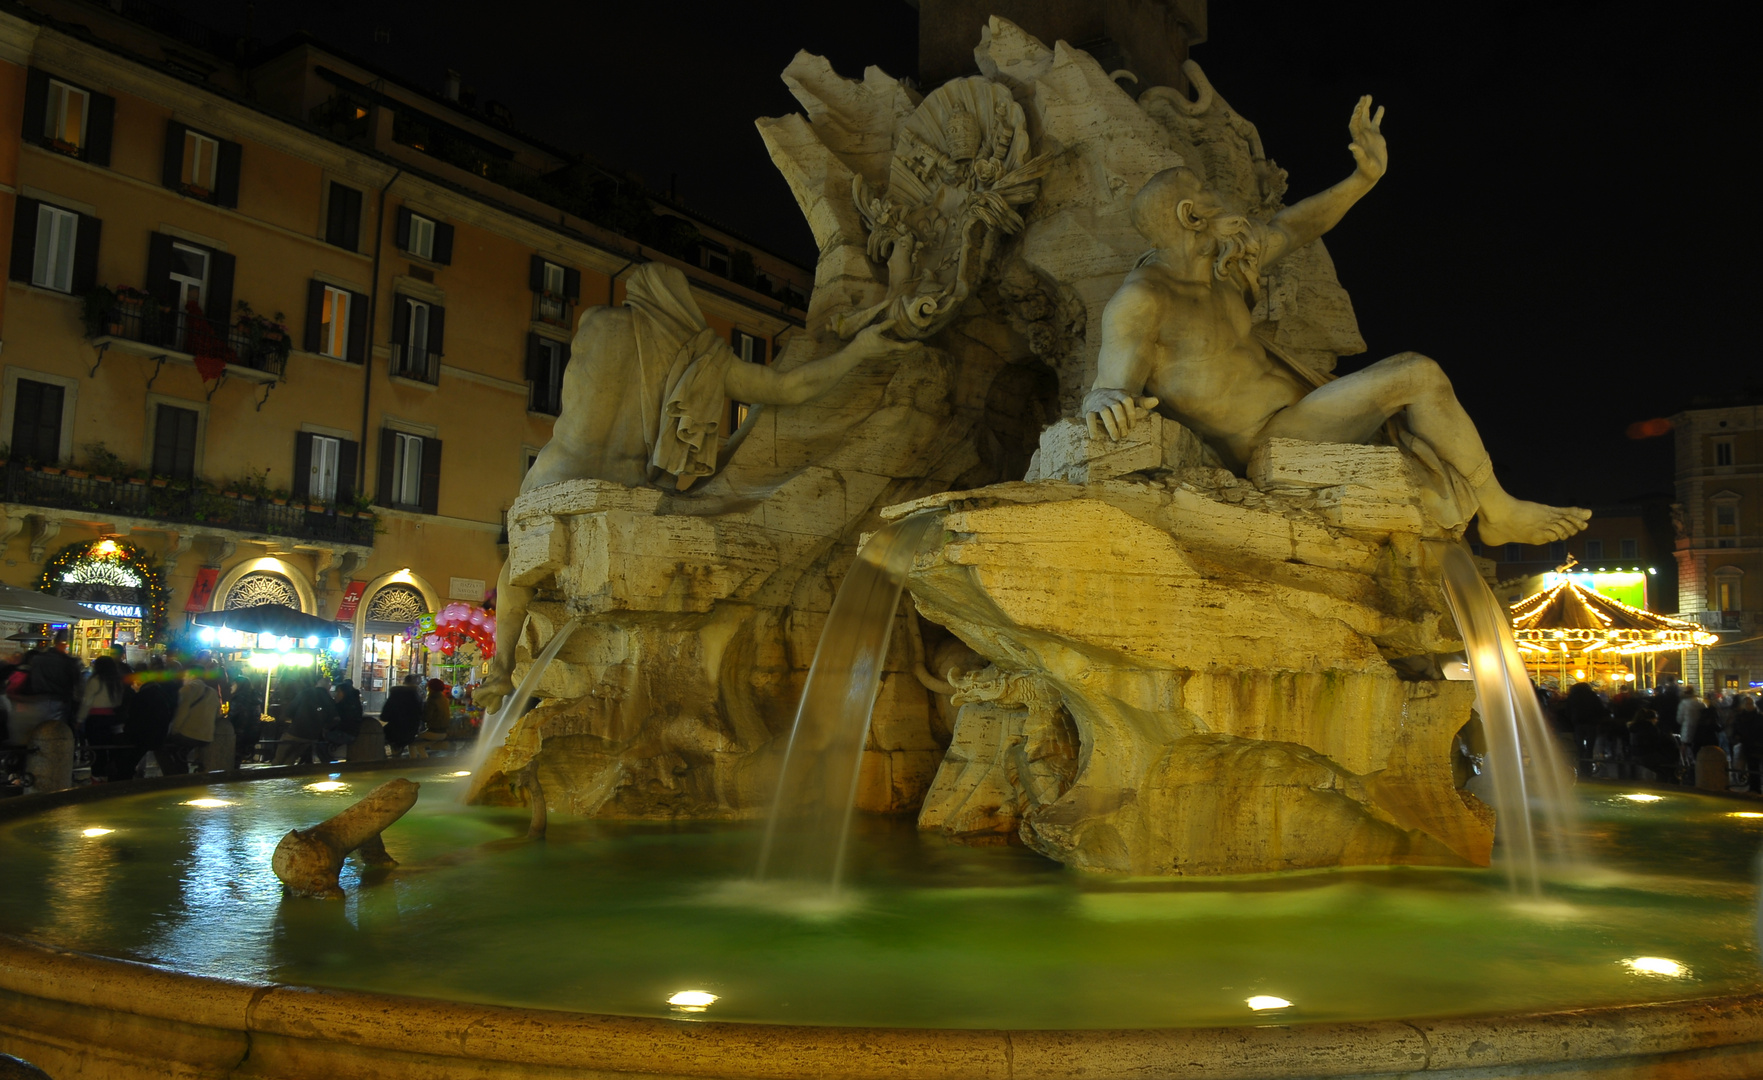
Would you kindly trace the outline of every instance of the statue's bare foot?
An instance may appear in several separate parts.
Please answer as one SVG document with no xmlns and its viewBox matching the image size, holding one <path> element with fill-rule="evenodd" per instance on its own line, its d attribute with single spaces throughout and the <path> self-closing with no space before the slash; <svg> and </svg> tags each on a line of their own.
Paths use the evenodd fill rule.
<svg viewBox="0 0 1763 1080">
<path fill-rule="evenodd" d="M 1480 510 L 1478 531 L 1482 544 L 1496 546 L 1512 543 L 1539 545 L 1564 539 L 1583 530 L 1591 518 L 1590 510 L 1574 507 L 1557 507 L 1507 497 L 1485 501 Z"/>
<path fill-rule="evenodd" d="M 488 714 L 496 711 L 514 690 L 510 675 L 493 669 L 473 693 L 473 701 Z"/>
</svg>

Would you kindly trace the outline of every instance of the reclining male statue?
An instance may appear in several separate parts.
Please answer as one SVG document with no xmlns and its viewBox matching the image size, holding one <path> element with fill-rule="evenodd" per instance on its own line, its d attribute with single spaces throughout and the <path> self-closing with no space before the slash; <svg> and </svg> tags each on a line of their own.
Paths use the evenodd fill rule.
<svg viewBox="0 0 1763 1080">
<path fill-rule="evenodd" d="M 1433 475 L 1422 492 L 1428 514 L 1446 529 L 1463 524 L 1479 509 L 1481 542 L 1542 544 L 1582 531 L 1591 515 L 1584 509 L 1555 507 L 1514 499 L 1496 481 L 1484 445 L 1437 362 L 1413 352 L 1397 354 L 1337 380 L 1316 375 L 1282 354 L 1272 342 L 1253 332 L 1246 293 L 1259 288 L 1259 270 L 1329 231 L 1386 171 L 1388 153 L 1380 130 L 1383 108 L 1372 117 L 1370 97 L 1361 98 L 1349 123 L 1357 171 L 1336 186 L 1280 211 L 1264 226 L 1230 209 L 1187 168 L 1172 168 L 1152 177 L 1132 202 L 1133 223 L 1157 248 L 1130 274 L 1105 308 L 1097 377 L 1082 406 L 1092 435 L 1119 438 L 1154 407 L 1193 431 L 1239 473 L 1259 446 L 1273 438 L 1360 444 L 1370 442 L 1394 419 L 1394 440 Z"/>
<path fill-rule="evenodd" d="M 627 281 L 625 306 L 591 306 L 580 317 L 561 387 L 561 408 L 551 437 L 522 482 L 521 493 L 568 480 L 599 479 L 633 487 L 660 486 L 682 491 L 716 470 L 728 399 L 758 405 L 800 404 L 821 395 L 864 359 L 900 356 L 921 346 L 887 337 L 892 320 L 868 327 L 836 353 L 783 370 L 738 360 L 726 340 L 706 324 L 681 270 L 650 262 L 636 269 Z M 493 711 L 513 689 L 511 675 L 518 640 L 534 590 L 510 584 L 506 562 L 497 581 L 496 654 L 474 700 Z"/>
</svg>

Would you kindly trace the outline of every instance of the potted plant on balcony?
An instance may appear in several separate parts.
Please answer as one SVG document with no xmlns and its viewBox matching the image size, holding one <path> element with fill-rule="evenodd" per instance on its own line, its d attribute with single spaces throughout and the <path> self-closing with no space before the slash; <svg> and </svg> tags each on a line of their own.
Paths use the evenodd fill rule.
<svg viewBox="0 0 1763 1080">
<path fill-rule="evenodd" d="M 246 341 L 246 351 L 253 367 L 262 367 L 267 360 L 283 365 L 292 349 L 284 312 L 276 312 L 273 317 L 260 316 L 254 312 L 248 301 L 238 300 L 237 305 L 237 330 Z"/>
<path fill-rule="evenodd" d="M 269 501 L 274 505 L 279 506 L 284 506 L 288 505 L 289 499 L 289 493 L 281 489 L 278 489 L 268 492 Z"/>
<path fill-rule="evenodd" d="M 95 339 L 102 336 L 119 334 L 121 330 L 116 314 L 117 293 L 104 285 L 97 285 L 83 296 L 81 315 L 83 328 L 88 339 Z"/>
<path fill-rule="evenodd" d="M 128 471 L 127 463 L 117 454 L 109 450 L 103 440 L 83 445 L 86 456 L 86 467 L 92 474 L 94 478 L 102 482 L 113 482 L 113 478 L 125 475 Z"/>
</svg>

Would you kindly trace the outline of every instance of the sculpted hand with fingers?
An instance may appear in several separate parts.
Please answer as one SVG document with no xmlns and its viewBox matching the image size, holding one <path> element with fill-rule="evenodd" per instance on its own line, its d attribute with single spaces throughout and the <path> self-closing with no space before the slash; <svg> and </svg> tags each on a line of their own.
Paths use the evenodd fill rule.
<svg viewBox="0 0 1763 1080">
<path fill-rule="evenodd" d="M 1200 435 L 1230 466 L 1240 471 L 1259 445 L 1272 438 L 1345 443 L 1370 443 L 1395 417 L 1454 474 L 1445 484 L 1471 493 L 1480 515 L 1480 538 L 1489 546 L 1513 542 L 1536 544 L 1563 539 L 1585 528 L 1590 512 L 1518 500 L 1500 486 L 1479 435 L 1437 362 L 1415 353 L 1401 353 L 1342 378 L 1321 382 L 1254 333 L 1250 302 L 1264 268 L 1327 233 L 1386 172 L 1389 153 L 1380 127 L 1385 112 L 1366 96 L 1356 104 L 1349 123 L 1355 171 L 1339 184 L 1278 212 L 1265 225 L 1235 211 L 1185 168 L 1168 169 L 1148 180 L 1132 205 L 1134 225 L 1157 247 L 1153 258 L 1130 274 L 1104 310 L 1097 378 L 1082 407 L 1091 434 L 1120 438 L 1153 407 Z M 1440 524 L 1458 526 L 1476 506 L 1468 506 L 1458 520 Z"/>
</svg>

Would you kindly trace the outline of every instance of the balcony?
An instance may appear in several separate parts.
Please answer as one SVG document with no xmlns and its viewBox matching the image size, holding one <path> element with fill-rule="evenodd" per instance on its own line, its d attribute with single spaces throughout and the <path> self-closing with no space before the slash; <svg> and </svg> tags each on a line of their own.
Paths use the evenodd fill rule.
<svg viewBox="0 0 1763 1080">
<path fill-rule="evenodd" d="M 373 517 L 325 506 L 315 510 L 308 505 L 206 490 L 199 484 L 102 477 L 54 466 L 33 467 L 13 460 L 4 464 L 4 502 L 113 517 L 202 526 L 254 535 L 372 547 L 375 533 Z"/>
<path fill-rule="evenodd" d="M 389 375 L 438 386 L 441 354 L 430 350 L 401 344 L 393 344 L 390 348 Z"/>
<path fill-rule="evenodd" d="M 284 330 L 268 329 L 262 322 L 230 325 L 192 312 L 168 310 L 150 300 L 113 303 L 96 322 L 89 322 L 86 330 L 101 353 L 114 346 L 156 359 L 195 364 L 197 350 L 225 360 L 225 376 L 237 376 L 253 382 L 273 383 L 282 379 L 291 344 Z"/>
<path fill-rule="evenodd" d="M 1681 616 L 1710 630 L 1719 631 L 1738 631 L 1743 629 L 1743 613 L 1739 611 L 1697 611 Z"/>
</svg>

